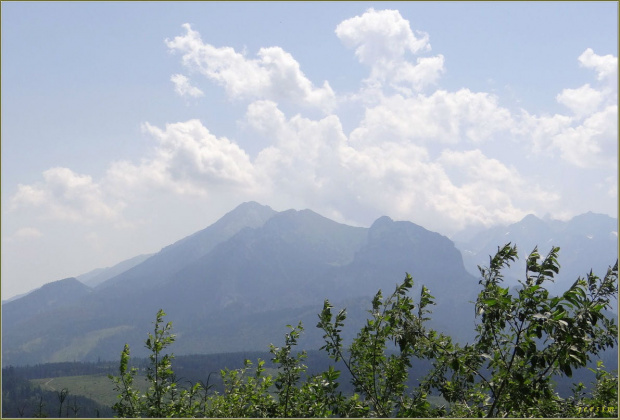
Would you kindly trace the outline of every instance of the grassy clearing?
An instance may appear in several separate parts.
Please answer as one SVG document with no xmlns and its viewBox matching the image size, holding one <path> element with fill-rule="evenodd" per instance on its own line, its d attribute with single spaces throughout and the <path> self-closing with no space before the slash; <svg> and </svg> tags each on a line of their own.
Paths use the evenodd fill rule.
<svg viewBox="0 0 620 420">
<path fill-rule="evenodd" d="M 91 399 L 103 405 L 110 407 L 117 401 L 118 392 L 114 390 L 114 383 L 104 374 L 98 374 L 94 375 L 86 375 L 36 379 L 30 381 L 36 385 L 40 385 L 42 389 L 56 392 L 66 388 L 69 390 L 69 395 L 81 395 Z M 134 384 L 137 388 L 144 392 L 148 389 L 148 384 L 145 376 L 136 376 Z"/>
<path fill-rule="evenodd" d="M 96 348 L 102 340 L 134 329 L 134 327 L 126 325 L 121 325 L 115 327 L 102 329 L 89 332 L 83 336 L 73 339 L 67 347 L 60 349 L 51 355 L 49 362 L 61 362 L 69 360 L 82 360 L 88 353 Z"/>
<path fill-rule="evenodd" d="M 66 376 L 62 377 L 33 379 L 30 380 L 33 384 L 38 385 L 44 390 L 56 392 L 66 388 L 69 390 L 69 396 L 74 395 L 80 395 L 91 399 L 103 405 L 110 407 L 117 402 L 118 391 L 115 391 L 113 382 L 107 376 L 107 374 L 94 374 L 92 375 Z M 148 388 L 149 384 L 145 376 L 141 375 L 137 375 L 134 381 L 134 386 L 138 388 L 141 392 L 146 392 Z M 434 407 L 448 404 L 441 396 L 429 396 L 428 400 Z M 278 372 L 275 368 L 266 368 L 264 374 L 269 375 L 275 378 Z M 246 376 L 254 376 L 254 368 L 247 371 Z"/>
</svg>

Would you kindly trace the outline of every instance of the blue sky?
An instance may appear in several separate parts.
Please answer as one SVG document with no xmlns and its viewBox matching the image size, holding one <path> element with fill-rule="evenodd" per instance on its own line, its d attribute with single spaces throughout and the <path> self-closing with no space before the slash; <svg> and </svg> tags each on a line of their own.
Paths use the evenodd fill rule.
<svg viewBox="0 0 620 420">
<path fill-rule="evenodd" d="M 149 253 L 209 225 L 241 202 L 255 200 L 279 210 L 309 208 L 335 220 L 368 227 L 380 215 L 414 222 L 448 236 L 467 228 L 514 222 L 529 213 L 563 219 L 588 211 L 617 215 L 617 2 L 2 2 L 2 294 L 4 299 L 51 281 L 107 266 L 142 253 Z"/>
</svg>

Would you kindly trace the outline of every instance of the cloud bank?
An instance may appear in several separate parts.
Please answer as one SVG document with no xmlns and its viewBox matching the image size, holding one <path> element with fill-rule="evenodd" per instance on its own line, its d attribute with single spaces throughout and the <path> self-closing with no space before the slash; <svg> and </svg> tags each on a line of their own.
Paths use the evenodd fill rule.
<svg viewBox="0 0 620 420">
<path fill-rule="evenodd" d="M 431 54 L 430 34 L 414 30 L 397 10 L 371 10 L 340 23 L 334 30 L 345 51 L 350 51 L 369 71 L 356 92 L 334 92 L 328 81 L 316 83 L 308 79 L 293 56 L 279 47 L 261 47 L 253 58 L 232 48 L 209 45 L 189 24 L 182 25 L 183 33 L 164 42 L 171 53 L 179 56 L 183 67 L 193 78 L 178 73 L 171 76 L 175 91 L 181 96 L 199 98 L 204 95 L 200 83 L 222 87 L 229 98 L 245 105 L 245 114 L 238 117 L 248 136 L 259 136 L 270 141 L 252 157 L 236 138 L 216 137 L 200 120 L 194 119 L 157 127 L 144 122 L 142 132 L 152 140 L 152 152 L 138 161 L 112 161 L 105 175 L 96 180 L 67 168 L 53 168 L 43 173 L 41 182 L 21 186 L 11 201 L 12 210 L 37 209 L 40 216 L 85 224 L 97 221 L 123 226 L 137 223 L 135 212 L 146 196 L 159 195 L 164 200 L 216 200 L 229 208 L 243 201 L 256 200 L 279 208 L 308 207 L 341 221 L 366 225 L 381 214 L 413 221 L 443 233 L 452 233 L 469 226 L 487 226 L 513 222 L 532 212 L 566 217 L 566 199 L 556 185 L 550 185 L 544 171 L 534 173 L 528 159 L 577 171 L 599 171 L 607 195 L 617 190 L 617 56 L 599 56 L 590 48 L 577 57 L 575 64 L 591 71 L 593 77 L 581 86 L 565 88 L 555 98 L 567 113 L 539 115 L 503 107 L 495 94 L 464 89 L 449 91 L 437 87 L 445 70 L 444 56 Z M 361 117 L 348 133 L 342 127 L 344 109 L 357 109 Z M 24 230 L 20 235 L 36 237 L 38 230 Z"/>
</svg>

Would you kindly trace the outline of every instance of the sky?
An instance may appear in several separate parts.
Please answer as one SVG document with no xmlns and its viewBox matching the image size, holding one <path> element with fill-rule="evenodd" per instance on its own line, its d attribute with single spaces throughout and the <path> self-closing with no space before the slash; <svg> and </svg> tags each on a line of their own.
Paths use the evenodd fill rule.
<svg viewBox="0 0 620 420">
<path fill-rule="evenodd" d="M 254 200 L 278 210 L 308 208 L 339 222 L 366 227 L 382 215 L 415 223 L 450 237 L 462 231 L 516 222 L 528 214 L 564 220 L 588 211 L 618 216 L 618 2 L 260 2 L 1 2 L 1 234 L 2 300 L 31 290 L 49 282 L 106 267 L 140 254 L 150 253 L 208 226 L 241 203 Z"/>
</svg>

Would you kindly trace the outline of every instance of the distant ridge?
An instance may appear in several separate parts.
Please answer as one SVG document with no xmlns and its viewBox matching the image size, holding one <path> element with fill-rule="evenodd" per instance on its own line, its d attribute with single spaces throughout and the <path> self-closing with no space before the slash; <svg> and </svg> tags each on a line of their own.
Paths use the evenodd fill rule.
<svg viewBox="0 0 620 420">
<path fill-rule="evenodd" d="M 580 276 L 585 276 L 591 269 L 603 276 L 608 267 L 614 263 L 618 257 L 618 220 L 606 215 L 589 212 L 576 216 L 568 221 L 540 219 L 530 214 L 520 221 L 506 226 L 499 226 L 483 231 L 468 241 L 455 243 L 463 255 L 467 270 L 477 276 L 477 265 L 488 265 L 488 256 L 496 252 L 497 247 L 509 242 L 517 245 L 522 258 L 514 263 L 508 271 L 512 279 L 522 277 L 525 269 L 525 258 L 537 245 L 540 254 L 544 255 L 549 252 L 552 246 L 560 246 L 559 260 L 562 267 L 555 283 L 550 286 L 551 290 L 559 291 L 569 286 Z"/>
<path fill-rule="evenodd" d="M 2 305 L 3 366 L 64 361 L 116 360 L 124 344 L 129 343 L 135 356 L 146 355 L 143 344 L 144 334 L 151 329 L 156 310 L 165 309 L 178 337 L 173 350 L 177 355 L 240 351 L 264 351 L 268 345 L 279 341 L 287 326 L 302 321 L 307 328 L 301 340 L 308 349 L 321 346 L 321 333 L 314 326 L 325 298 L 338 307 L 347 307 L 347 330 L 351 331 L 364 322 L 371 297 L 380 289 L 387 295 L 408 271 L 414 277 L 414 297 L 424 284 L 436 298 L 437 305 L 433 307 L 432 326 L 462 341 L 470 339 L 474 324 L 473 304 L 479 289 L 477 277 L 465 269 L 480 259 L 488 265 L 488 256 L 508 241 L 516 242 L 523 253 L 527 253 L 531 244 L 538 243 L 541 251 L 546 253 L 549 239 L 561 247 L 562 273 L 590 264 L 612 264 L 617 254 L 617 219 L 587 213 L 568 222 L 547 221 L 531 216 L 509 226 L 490 229 L 457 248 L 450 239 L 413 223 L 380 216 L 369 228 L 350 226 L 333 221 L 310 210 L 289 210 L 278 212 L 254 201 L 240 205 L 206 228 L 163 248 L 160 252 L 124 262 L 106 270 L 129 268 L 90 287 L 73 278 L 51 283 L 20 298 Z M 103 274 L 104 270 L 92 273 L 90 281 Z"/>
<path fill-rule="evenodd" d="M 118 275 L 99 285 L 98 288 L 106 288 L 116 284 L 123 284 L 123 287 L 141 287 L 159 283 L 165 281 L 167 277 L 181 269 L 186 265 L 209 253 L 216 245 L 229 239 L 244 228 L 253 228 L 260 227 L 276 213 L 270 206 L 264 206 L 254 202 L 247 202 L 240 205 L 210 226 L 170 245 L 165 247 L 159 252 L 140 264 Z"/>
<path fill-rule="evenodd" d="M 79 281 L 75 278 L 67 278 L 46 284 L 21 298 L 2 305 L 2 312 L 3 334 L 4 336 L 4 327 L 10 325 L 17 323 L 23 319 L 35 316 L 64 307 L 71 307 L 82 300 L 86 296 L 92 293 L 92 289 Z"/>
<path fill-rule="evenodd" d="M 94 287 L 128 270 L 141 263 L 155 254 L 143 254 L 123 261 L 110 267 L 96 269 L 87 273 L 80 275 L 76 277 L 79 281 L 91 287 Z"/>
</svg>

